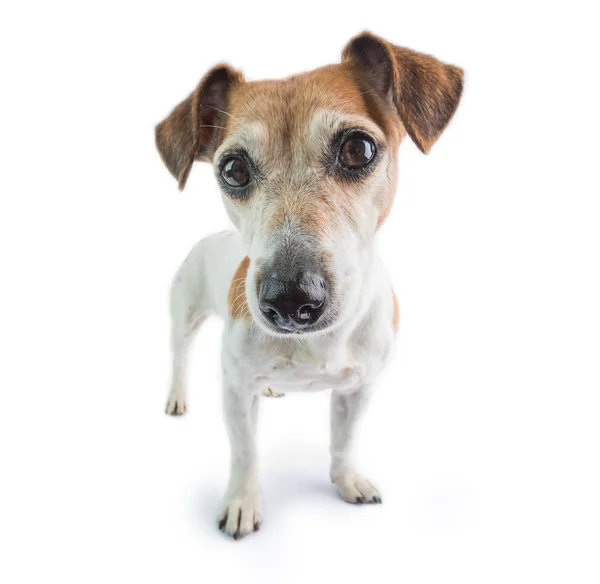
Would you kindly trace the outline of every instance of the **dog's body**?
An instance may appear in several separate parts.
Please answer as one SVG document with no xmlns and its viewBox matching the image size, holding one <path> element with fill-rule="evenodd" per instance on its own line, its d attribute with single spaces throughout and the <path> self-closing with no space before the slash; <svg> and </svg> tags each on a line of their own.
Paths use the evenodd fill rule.
<svg viewBox="0 0 600 584">
<path fill-rule="evenodd" d="M 231 477 L 219 523 L 223 530 L 237 538 L 257 529 L 262 519 L 255 439 L 259 397 L 265 392 L 331 390 L 331 478 L 346 501 L 354 503 L 380 503 L 379 491 L 354 469 L 350 458 L 353 430 L 376 378 L 390 356 L 398 323 L 398 305 L 375 248 L 375 235 L 388 214 L 395 190 L 396 154 L 400 140 L 407 132 L 423 151 L 428 151 L 455 111 L 462 88 L 462 71 L 432 58 L 396 47 L 365 33 L 347 45 L 342 63 L 277 82 L 246 83 L 239 73 L 226 66 L 216 67 L 202 80 L 197 90 L 157 127 L 157 145 L 165 162 L 183 188 L 194 159 L 213 160 L 224 195 L 225 206 L 238 230 L 207 237 L 193 249 L 175 277 L 171 297 L 173 357 L 173 382 L 166 412 L 179 415 L 185 412 L 185 368 L 189 344 L 197 327 L 208 314 L 217 313 L 226 321 L 222 353 L 226 420 L 232 448 Z"/>
</svg>

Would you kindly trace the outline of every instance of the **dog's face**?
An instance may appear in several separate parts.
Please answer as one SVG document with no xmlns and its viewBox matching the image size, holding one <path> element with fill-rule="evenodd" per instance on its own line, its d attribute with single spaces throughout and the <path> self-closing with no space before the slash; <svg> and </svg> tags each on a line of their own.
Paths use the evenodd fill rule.
<svg viewBox="0 0 600 584">
<path fill-rule="evenodd" d="M 347 44 L 341 63 L 279 81 L 245 82 L 241 75 L 227 66 L 216 67 L 206 75 L 194 93 L 157 127 L 157 145 L 167 165 L 183 189 L 194 158 L 212 162 L 229 216 L 242 234 L 248 256 L 245 290 L 248 307 L 257 324 L 273 334 L 308 333 L 328 330 L 356 313 L 362 286 L 369 267 L 371 242 L 390 209 L 395 192 L 397 148 L 406 132 L 423 152 L 427 152 L 449 121 L 458 104 L 462 88 L 462 71 L 428 56 L 395 47 L 369 34 L 363 34 Z"/>
<path fill-rule="evenodd" d="M 247 294 L 248 305 L 257 322 L 280 334 L 325 330 L 355 311 L 370 244 L 391 203 L 394 192 L 396 153 L 401 131 L 397 117 L 382 107 L 379 125 L 370 114 L 365 97 L 348 67 L 330 67 L 282 81 L 247 83 L 232 92 L 228 106 L 227 130 L 213 157 L 213 164 L 229 215 L 242 234 L 250 260 L 249 281 L 253 285 Z"/>
</svg>

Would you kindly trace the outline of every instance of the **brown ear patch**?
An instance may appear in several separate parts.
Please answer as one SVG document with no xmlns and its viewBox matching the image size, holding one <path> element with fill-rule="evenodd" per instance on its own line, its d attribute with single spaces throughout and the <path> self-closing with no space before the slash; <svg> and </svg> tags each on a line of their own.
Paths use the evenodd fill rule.
<svg viewBox="0 0 600 584">
<path fill-rule="evenodd" d="M 431 56 L 396 46 L 370 33 L 362 33 L 350 41 L 343 51 L 342 60 L 354 64 L 364 85 L 371 88 L 384 97 L 391 92 L 400 120 L 413 141 L 423 153 L 427 153 L 449 123 L 459 103 L 463 88 L 463 70 L 455 66 L 446 64 Z"/>
<path fill-rule="evenodd" d="M 394 291 L 392 290 L 393 307 L 392 322 L 393 327 L 395 332 L 397 333 L 399 329 L 400 316 L 399 311 L 399 305 Z"/>
<path fill-rule="evenodd" d="M 217 147 L 227 123 L 226 112 L 231 89 L 244 81 L 243 75 L 227 65 L 220 65 L 210 70 L 204 77 L 190 96 L 174 108 L 168 117 L 156 126 L 155 133 L 156 145 L 163 161 L 173 176 L 177 179 L 180 190 L 183 190 L 194 160 L 210 160 Z"/>
<path fill-rule="evenodd" d="M 231 283 L 228 295 L 228 311 L 231 318 L 236 319 L 242 319 L 249 318 L 249 310 L 245 290 L 246 279 L 251 260 L 246 256 L 241 262 L 234 275 Z"/>
<path fill-rule="evenodd" d="M 393 51 L 398 67 L 397 91 L 395 91 L 395 101 L 401 119 L 413 141 L 423 153 L 428 153 L 435 142 L 447 126 L 457 108 L 463 89 L 463 72 L 460 68 L 442 63 L 431 56 L 417 53 L 408 49 L 394 47 Z"/>
</svg>

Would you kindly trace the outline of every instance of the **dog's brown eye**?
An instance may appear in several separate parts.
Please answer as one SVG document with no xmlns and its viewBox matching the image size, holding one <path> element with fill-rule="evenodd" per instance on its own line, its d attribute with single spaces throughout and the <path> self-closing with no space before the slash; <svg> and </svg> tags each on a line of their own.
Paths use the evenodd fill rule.
<svg viewBox="0 0 600 584">
<path fill-rule="evenodd" d="M 363 137 L 351 137 L 342 144 L 340 155 L 340 160 L 346 167 L 353 168 L 361 168 L 367 165 L 373 160 L 375 153 L 375 146 L 373 142 Z"/>
<path fill-rule="evenodd" d="M 221 170 L 221 175 L 224 181 L 230 186 L 236 188 L 246 186 L 250 179 L 250 173 L 244 161 L 238 157 L 234 157 L 226 161 Z"/>
</svg>

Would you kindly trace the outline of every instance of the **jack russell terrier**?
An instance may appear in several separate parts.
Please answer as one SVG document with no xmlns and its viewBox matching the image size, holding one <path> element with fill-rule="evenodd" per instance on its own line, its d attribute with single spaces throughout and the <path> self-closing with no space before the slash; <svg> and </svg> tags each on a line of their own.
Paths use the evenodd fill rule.
<svg viewBox="0 0 600 584">
<path fill-rule="evenodd" d="M 281 80 L 246 82 L 242 74 L 227 65 L 216 66 L 203 77 L 195 91 L 156 127 L 156 145 L 165 164 L 183 190 L 195 159 L 212 163 L 227 212 L 237 230 L 206 237 L 194 247 L 175 276 L 171 292 L 173 374 L 166 412 L 177 416 L 186 412 L 185 370 L 188 350 L 194 334 L 206 316 L 216 313 L 225 320 L 222 354 L 225 418 L 231 445 L 231 472 L 223 507 L 218 519 L 219 528 L 236 539 L 259 529 L 262 517 L 255 436 L 260 396 L 266 393 L 331 389 L 331 480 L 348 503 L 381 503 L 380 491 L 352 464 L 351 451 L 354 431 L 376 379 L 391 354 L 399 319 L 397 299 L 375 248 L 376 234 L 390 212 L 396 188 L 398 146 L 406 133 L 423 153 L 427 153 L 450 121 L 458 105 L 463 87 L 463 70 L 426 55 L 396 46 L 367 32 L 352 39 L 343 50 L 341 62 Z"/>
</svg>

